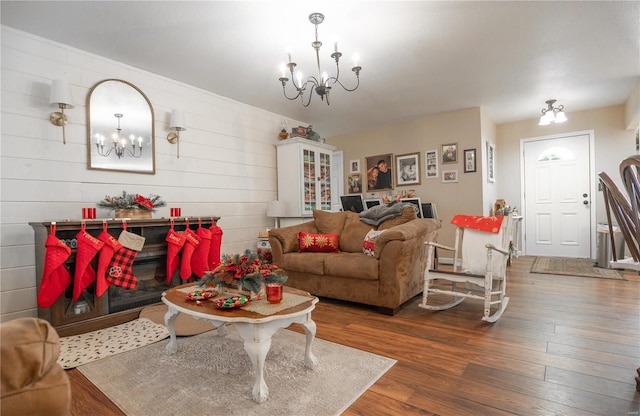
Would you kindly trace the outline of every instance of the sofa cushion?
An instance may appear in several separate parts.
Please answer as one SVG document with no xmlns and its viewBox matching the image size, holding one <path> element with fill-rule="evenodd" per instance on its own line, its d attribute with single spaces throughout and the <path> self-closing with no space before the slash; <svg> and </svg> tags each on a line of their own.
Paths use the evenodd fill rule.
<svg viewBox="0 0 640 416">
<path fill-rule="evenodd" d="M 387 230 L 375 230 L 371 229 L 366 235 L 363 240 L 362 249 L 364 254 L 371 256 L 375 256 L 375 245 L 376 241 L 380 235 Z"/>
<path fill-rule="evenodd" d="M 318 231 L 313 220 L 297 225 L 269 230 L 269 235 L 270 241 L 273 237 L 278 240 L 282 246 L 283 253 L 298 252 L 299 248 L 298 233 L 302 231 L 313 233 L 317 233 Z M 275 245 L 275 241 L 270 243 L 273 247 Z"/>
<path fill-rule="evenodd" d="M 299 252 L 323 252 L 327 253 L 330 252 L 335 253 L 339 252 L 339 234 L 316 234 L 304 232 L 300 232 L 298 235 L 299 245 Z"/>
<path fill-rule="evenodd" d="M 358 214 L 351 212 L 346 212 L 346 219 L 343 231 L 340 236 L 340 251 L 358 253 L 362 252 L 362 244 L 364 237 L 372 227 L 369 225 L 361 221 Z"/>
<path fill-rule="evenodd" d="M 313 215 L 316 227 L 319 233 L 328 234 L 341 234 L 343 230 L 347 216 L 347 212 L 327 212 L 319 210 L 314 210 Z"/>
<path fill-rule="evenodd" d="M 376 258 L 365 255 L 361 252 L 357 253 L 347 253 L 343 252 L 336 254 L 332 254 L 325 257 L 324 274 L 327 275 L 343 277 L 362 280 L 378 280 L 378 270 L 379 262 Z"/>
<path fill-rule="evenodd" d="M 417 215 L 415 209 L 413 205 L 409 206 L 406 206 L 402 211 L 400 216 L 396 217 L 386 220 L 379 225 L 378 230 L 382 230 L 387 229 L 406 223 L 415 219 L 417 219 Z"/>
<path fill-rule="evenodd" d="M 293 271 L 318 275 L 324 275 L 324 264 L 326 256 L 335 256 L 339 253 L 288 253 L 283 255 L 282 264 L 277 265 L 286 271 Z"/>
</svg>

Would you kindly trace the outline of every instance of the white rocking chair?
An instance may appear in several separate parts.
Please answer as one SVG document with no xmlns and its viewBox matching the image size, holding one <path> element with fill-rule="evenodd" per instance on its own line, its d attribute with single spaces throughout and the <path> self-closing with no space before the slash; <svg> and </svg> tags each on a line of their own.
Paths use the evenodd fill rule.
<svg viewBox="0 0 640 416">
<path fill-rule="evenodd" d="M 454 307 L 467 298 L 478 299 L 484 301 L 484 312 L 482 320 L 489 322 L 495 322 L 501 317 L 509 302 L 509 298 L 505 296 L 506 292 L 506 271 L 507 263 L 510 258 L 510 248 L 512 228 L 512 216 L 504 217 L 498 233 L 486 232 L 460 226 L 456 227 L 455 247 L 450 247 L 431 242 L 424 243 L 428 246 L 427 264 L 424 275 L 423 301 L 417 306 L 430 310 L 442 310 Z M 453 251 L 453 272 L 435 270 L 431 270 L 434 248 L 439 248 L 438 254 L 441 259 L 441 250 Z M 428 304 L 429 295 L 434 294 L 448 295 L 454 297 L 450 302 L 436 305 Z M 431 287 L 435 279 L 451 281 L 451 290 L 447 290 Z M 487 220 L 492 217 L 483 217 Z M 494 310 L 492 315 L 492 306 Z"/>
</svg>

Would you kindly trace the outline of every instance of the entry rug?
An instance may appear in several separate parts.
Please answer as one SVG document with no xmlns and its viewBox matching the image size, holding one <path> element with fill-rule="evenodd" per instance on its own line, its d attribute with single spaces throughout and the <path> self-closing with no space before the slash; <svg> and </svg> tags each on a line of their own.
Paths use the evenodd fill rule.
<svg viewBox="0 0 640 416">
<path fill-rule="evenodd" d="M 555 257 L 537 257 L 534 261 L 531 269 L 531 273 L 565 275 L 570 275 L 584 277 L 600 278 L 626 280 L 621 272 L 617 270 L 595 267 L 592 259 Z"/>
<path fill-rule="evenodd" d="M 260 405 L 254 402 L 251 395 L 253 380 L 250 361 L 243 347 L 243 342 L 231 326 L 227 336 L 218 336 L 215 331 L 178 339 L 178 352 L 167 356 L 164 349 L 168 341 L 154 344 L 78 367 L 80 371 L 128 416 L 193 415 L 242 415 L 306 415 L 339 415 L 395 364 L 396 360 L 315 338 L 312 349 L 319 363 L 314 369 L 304 367 L 305 335 L 284 329 L 274 333 L 270 350 L 265 361 L 265 379 L 270 391 L 268 400 Z"/>
<path fill-rule="evenodd" d="M 155 323 L 148 319 L 141 318 L 119 325 L 83 334 L 60 338 L 60 355 L 57 362 L 65 369 L 73 368 L 90 362 L 145 346 L 170 337 L 166 326 Z"/>
</svg>

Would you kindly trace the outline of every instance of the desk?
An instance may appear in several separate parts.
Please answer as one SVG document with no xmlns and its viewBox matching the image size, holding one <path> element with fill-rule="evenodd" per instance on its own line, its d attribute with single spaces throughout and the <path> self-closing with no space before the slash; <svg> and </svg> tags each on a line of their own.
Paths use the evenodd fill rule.
<svg viewBox="0 0 640 416">
<path fill-rule="evenodd" d="M 168 355 L 174 354 L 178 348 L 175 330 L 175 321 L 178 313 L 184 313 L 198 319 L 210 322 L 224 335 L 226 330 L 225 324 L 233 325 L 243 340 L 245 350 L 250 358 L 255 376 L 252 394 L 254 400 L 258 403 L 264 403 L 268 398 L 269 390 L 264 378 L 264 367 L 266 356 L 270 349 L 272 336 L 278 329 L 287 327 L 294 323 L 298 323 L 303 326 L 306 336 L 306 342 L 304 362 L 305 367 L 314 368 L 317 364 L 317 360 L 311 351 L 311 346 L 315 338 L 316 324 L 311 318 L 311 313 L 319 299 L 307 293 L 296 289 L 284 287 L 284 297 L 289 293 L 308 297 L 308 301 L 270 315 L 265 315 L 241 309 L 217 309 L 212 301 L 205 301 L 200 305 L 185 300 L 185 288 L 194 287 L 193 283 L 171 289 L 163 293 L 162 300 L 168 307 L 168 311 L 165 315 L 165 323 L 170 335 L 170 340 L 165 350 Z"/>
</svg>

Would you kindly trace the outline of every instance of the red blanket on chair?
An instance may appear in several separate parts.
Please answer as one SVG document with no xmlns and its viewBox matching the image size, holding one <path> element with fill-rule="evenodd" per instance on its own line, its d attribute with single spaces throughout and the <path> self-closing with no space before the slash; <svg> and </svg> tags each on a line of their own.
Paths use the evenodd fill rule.
<svg viewBox="0 0 640 416">
<path fill-rule="evenodd" d="M 469 228 L 481 231 L 495 233 L 499 233 L 504 217 L 502 216 L 493 216 L 487 217 L 481 216 L 455 215 L 451 221 L 451 224 L 465 228 Z"/>
</svg>

